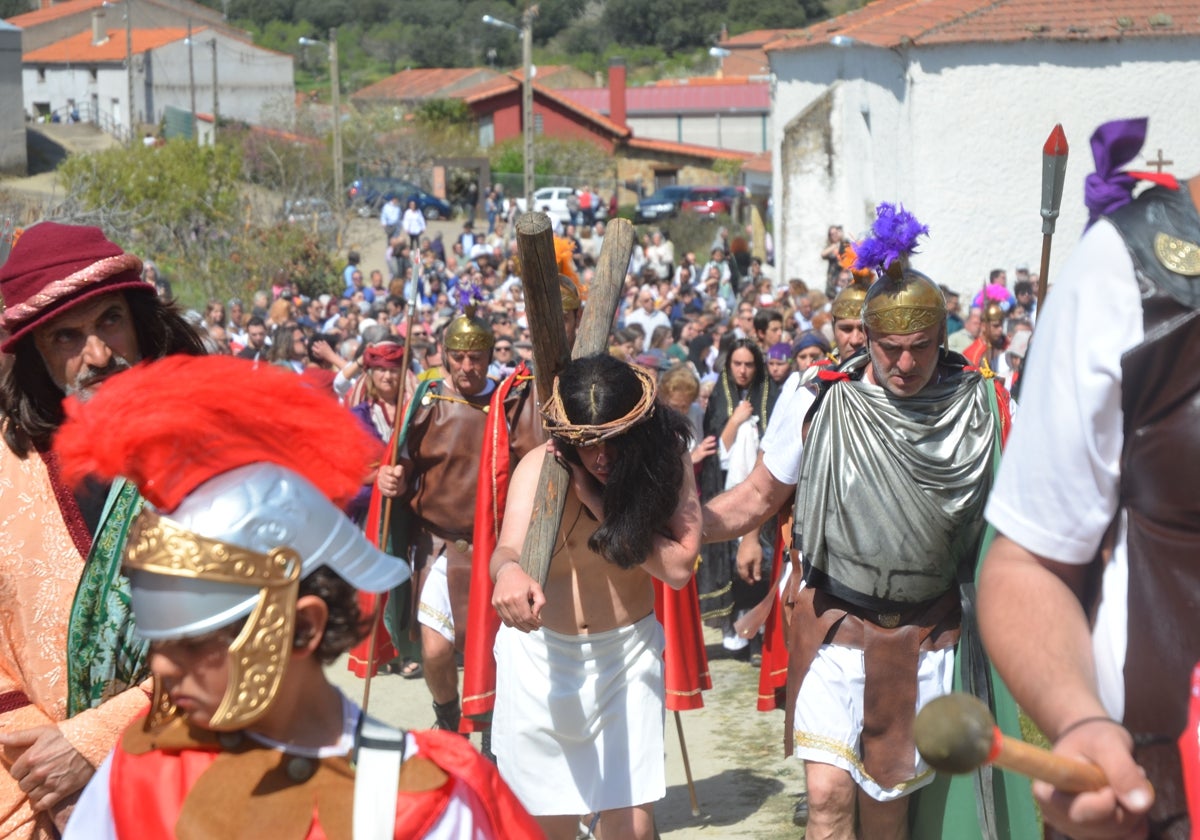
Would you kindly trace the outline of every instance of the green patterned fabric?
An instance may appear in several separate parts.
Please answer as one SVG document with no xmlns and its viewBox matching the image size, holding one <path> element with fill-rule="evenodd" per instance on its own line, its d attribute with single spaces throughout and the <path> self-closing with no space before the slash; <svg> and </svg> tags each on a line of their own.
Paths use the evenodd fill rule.
<svg viewBox="0 0 1200 840">
<path fill-rule="evenodd" d="M 135 632 L 128 583 L 120 570 L 129 528 L 144 505 L 135 485 L 119 479 L 111 488 L 92 549 L 86 561 L 71 611 L 67 645 L 68 673 L 68 717 L 91 708 L 148 678 L 148 643 Z"/>
</svg>

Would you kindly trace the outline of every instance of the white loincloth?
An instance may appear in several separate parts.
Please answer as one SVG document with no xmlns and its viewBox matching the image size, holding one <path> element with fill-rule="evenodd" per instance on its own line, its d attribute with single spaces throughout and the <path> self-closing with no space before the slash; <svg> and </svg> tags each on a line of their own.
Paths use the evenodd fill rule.
<svg viewBox="0 0 1200 840">
<path fill-rule="evenodd" d="M 795 756 L 803 760 L 832 765 L 847 771 L 868 796 L 878 801 L 891 801 L 909 794 L 931 782 L 935 775 L 914 748 L 915 768 L 913 777 L 891 788 L 883 788 L 867 774 L 862 764 L 860 744 L 863 722 L 865 676 L 862 650 L 826 643 L 820 649 L 804 679 L 797 698 L 794 724 Z M 917 711 L 931 699 L 952 692 L 955 651 L 953 647 L 935 651 L 919 652 Z"/>
<path fill-rule="evenodd" d="M 501 775 L 532 815 L 579 815 L 654 802 L 665 795 L 663 728 L 665 716 L 663 630 L 653 613 L 631 625 L 598 634 L 564 635 L 543 629 L 529 634 L 502 625 L 495 641 L 497 685 L 492 744 Z"/>
<path fill-rule="evenodd" d="M 447 570 L 448 562 L 446 556 L 442 553 L 428 570 L 421 591 L 418 606 L 418 622 L 436 631 L 453 644 L 455 640 L 455 628 L 448 584 Z"/>
</svg>

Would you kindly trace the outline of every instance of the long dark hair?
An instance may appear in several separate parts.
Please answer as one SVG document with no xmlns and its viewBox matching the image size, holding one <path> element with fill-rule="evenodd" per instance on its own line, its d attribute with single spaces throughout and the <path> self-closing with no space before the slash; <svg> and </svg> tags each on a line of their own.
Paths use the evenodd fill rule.
<svg viewBox="0 0 1200 840">
<path fill-rule="evenodd" d="M 588 542 L 589 549 L 626 570 L 645 561 L 651 539 L 662 531 L 677 507 L 684 466 L 682 458 L 687 449 L 690 431 L 687 418 L 666 406 L 657 403 L 648 419 L 611 440 L 618 452 L 603 490 L 604 518 Z M 619 419 L 633 410 L 643 395 L 641 382 L 628 365 L 605 353 L 573 361 L 561 372 L 559 390 L 567 419 L 576 424 L 599 424 Z M 582 463 L 574 447 L 560 440 L 556 441 L 563 456 L 574 464 Z"/>
<path fill-rule="evenodd" d="M 11 363 L 0 372 L 0 412 L 3 418 L 3 440 L 16 455 L 24 459 L 34 447 L 45 449 L 64 418 L 62 406 L 64 394 L 50 376 L 30 332 L 18 342 L 12 353 Z M 140 353 L 143 359 L 155 359 L 174 354 L 204 355 L 206 351 L 197 332 L 183 317 L 176 304 L 164 302 L 156 294 L 136 291 L 123 293 L 130 310 Z"/>
<path fill-rule="evenodd" d="M 763 383 L 767 374 L 763 354 L 758 344 L 754 340 L 746 338 L 738 338 L 731 342 L 725 352 L 723 371 L 727 376 L 731 385 L 733 381 L 732 370 L 732 357 L 735 351 L 742 349 L 746 349 L 750 351 L 753 357 L 755 370 L 753 378 L 748 387 L 753 388 Z"/>
</svg>

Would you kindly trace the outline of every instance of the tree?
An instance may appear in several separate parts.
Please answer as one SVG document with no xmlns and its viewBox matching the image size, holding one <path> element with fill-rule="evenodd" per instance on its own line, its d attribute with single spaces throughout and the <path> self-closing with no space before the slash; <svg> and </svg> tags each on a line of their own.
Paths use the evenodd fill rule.
<svg viewBox="0 0 1200 840">
<path fill-rule="evenodd" d="M 180 297 L 198 306 L 204 299 L 244 293 L 250 286 L 261 287 L 272 272 L 284 265 L 307 281 L 327 280 L 334 272 L 325 268 L 328 258 L 320 259 L 320 245 L 308 233 L 275 223 L 274 217 L 256 217 L 240 183 L 242 159 L 239 145 L 222 141 L 215 147 L 197 147 L 189 140 L 174 139 L 159 147 L 134 146 L 67 158 L 60 170 L 70 196 L 59 214 L 70 221 L 97 224 L 136 252 L 156 260 L 177 276 L 176 290 Z"/>
</svg>

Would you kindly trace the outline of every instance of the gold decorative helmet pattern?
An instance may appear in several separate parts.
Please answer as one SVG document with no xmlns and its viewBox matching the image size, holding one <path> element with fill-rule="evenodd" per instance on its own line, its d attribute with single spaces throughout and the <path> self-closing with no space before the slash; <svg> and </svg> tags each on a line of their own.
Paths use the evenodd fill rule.
<svg viewBox="0 0 1200 840">
<path fill-rule="evenodd" d="M 455 317 L 446 327 L 443 338 L 443 344 L 447 350 L 467 351 L 484 350 L 491 350 L 495 342 L 494 334 L 486 322 L 475 316 L 474 306 L 468 306 L 466 312 Z"/>
<path fill-rule="evenodd" d="M 868 290 L 862 316 L 868 332 L 877 335 L 881 334 L 904 335 L 921 331 L 937 325 L 945 326 L 947 310 L 944 296 L 939 287 L 927 276 L 902 264 L 903 260 L 897 260 Z"/>
<path fill-rule="evenodd" d="M 868 285 L 864 283 L 856 282 L 843 289 L 835 298 L 831 306 L 830 312 L 835 321 L 844 319 L 857 320 L 861 319 L 863 306 L 867 297 Z"/>
</svg>

